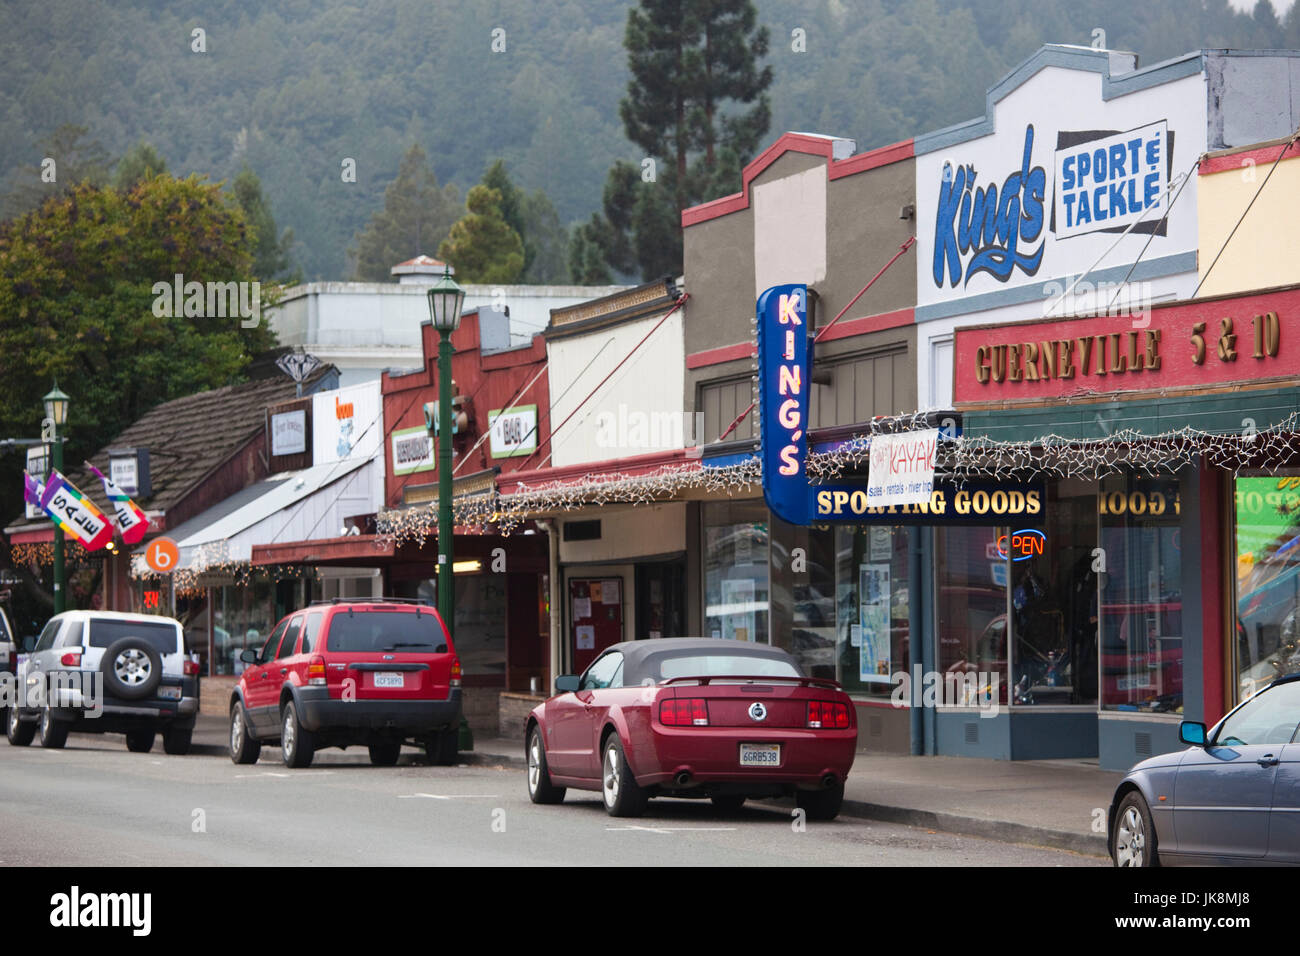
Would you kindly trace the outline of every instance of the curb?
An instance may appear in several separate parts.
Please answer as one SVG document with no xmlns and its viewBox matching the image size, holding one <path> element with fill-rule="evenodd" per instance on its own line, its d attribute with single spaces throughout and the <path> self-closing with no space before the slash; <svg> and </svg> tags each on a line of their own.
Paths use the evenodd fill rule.
<svg viewBox="0 0 1300 956">
<path fill-rule="evenodd" d="M 1082 834 L 1004 821 L 965 816 L 956 814 L 884 805 L 845 799 L 840 813 L 850 816 L 903 824 L 1010 843 L 1033 845 L 1071 851 L 1086 855 L 1109 858 L 1105 838 L 1098 834 Z"/>
</svg>

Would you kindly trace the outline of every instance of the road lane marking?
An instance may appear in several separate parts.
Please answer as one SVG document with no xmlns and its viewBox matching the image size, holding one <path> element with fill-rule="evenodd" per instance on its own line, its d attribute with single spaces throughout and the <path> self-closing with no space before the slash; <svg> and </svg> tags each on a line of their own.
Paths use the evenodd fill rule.
<svg viewBox="0 0 1300 956">
<path fill-rule="evenodd" d="M 397 795 L 397 799 L 423 798 L 439 800 L 489 798 L 499 798 L 498 794 L 466 794 L 444 795 L 426 793 L 405 794 Z"/>
<path fill-rule="evenodd" d="M 736 831 L 737 827 L 656 827 L 633 825 L 624 827 L 605 827 L 608 832 L 631 832 L 635 831 L 659 833 L 668 833 L 684 831 Z"/>
<path fill-rule="evenodd" d="M 258 773 L 246 774 L 236 774 L 235 778 L 256 778 L 260 777 L 291 778 L 321 775 L 328 775 L 333 773 L 333 771 L 321 770 L 320 771 L 280 772 L 276 772 L 266 771 Z"/>
</svg>

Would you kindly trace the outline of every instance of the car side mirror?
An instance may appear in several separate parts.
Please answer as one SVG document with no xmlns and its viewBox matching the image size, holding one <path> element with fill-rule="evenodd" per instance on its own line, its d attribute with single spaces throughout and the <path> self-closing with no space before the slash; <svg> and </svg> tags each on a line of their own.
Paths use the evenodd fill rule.
<svg viewBox="0 0 1300 956">
<path fill-rule="evenodd" d="M 239 654 L 239 659 L 243 662 L 249 664 L 256 664 L 258 658 L 257 651 L 253 649 L 245 649 Z"/>
<path fill-rule="evenodd" d="M 555 682 L 555 686 L 556 694 L 568 693 L 577 691 L 579 686 L 579 676 L 575 675 L 563 675 L 558 677 Z"/>
<path fill-rule="evenodd" d="M 1205 747 L 1207 742 L 1207 729 L 1204 723 L 1183 720 L 1179 725 L 1179 738 L 1182 743 L 1197 746 Z"/>
</svg>

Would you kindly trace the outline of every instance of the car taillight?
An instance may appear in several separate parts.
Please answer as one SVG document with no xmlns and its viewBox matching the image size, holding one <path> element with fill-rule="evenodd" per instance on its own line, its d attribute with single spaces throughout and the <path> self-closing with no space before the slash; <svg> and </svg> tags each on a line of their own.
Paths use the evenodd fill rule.
<svg viewBox="0 0 1300 956">
<path fill-rule="evenodd" d="M 187 660 L 183 664 L 183 672 L 184 676 L 198 676 L 200 672 L 200 666 L 197 661 Z"/>
<path fill-rule="evenodd" d="M 69 651 L 63 654 L 60 659 L 61 665 L 76 667 L 80 666 L 81 660 L 82 652 L 79 648 L 78 650 Z"/>
<path fill-rule="evenodd" d="M 667 726 L 707 726 L 709 723 L 706 699 L 701 698 L 675 698 L 662 700 L 660 704 L 660 722 Z"/>
<path fill-rule="evenodd" d="M 326 679 L 326 673 L 325 662 L 322 656 L 316 655 L 310 659 L 308 667 L 308 682 L 309 686 L 325 686 L 327 682 Z"/>
<path fill-rule="evenodd" d="M 462 673 L 461 664 L 458 657 L 454 657 L 452 661 L 450 675 L 450 687 L 460 687 Z"/>
<path fill-rule="evenodd" d="M 807 727 L 818 729 L 847 729 L 849 725 L 849 716 L 847 704 L 838 702 L 813 700 L 808 702 Z"/>
</svg>

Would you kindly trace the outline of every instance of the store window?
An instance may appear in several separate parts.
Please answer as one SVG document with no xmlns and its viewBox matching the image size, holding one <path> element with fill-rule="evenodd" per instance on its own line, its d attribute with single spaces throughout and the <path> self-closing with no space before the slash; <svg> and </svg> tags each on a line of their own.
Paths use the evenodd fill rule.
<svg viewBox="0 0 1300 956">
<path fill-rule="evenodd" d="M 993 683 L 997 684 L 999 704 L 1006 704 L 1008 697 L 1008 558 L 1005 548 L 999 555 L 999 542 L 1007 543 L 1008 528 L 941 526 L 935 528 L 936 570 L 937 669 L 945 674 L 983 674 L 978 692 L 991 699 Z M 978 705 L 980 699 L 969 701 L 947 701 L 958 704 Z M 962 685 L 963 689 L 970 687 L 967 679 Z"/>
<path fill-rule="evenodd" d="M 494 686 L 504 683 L 506 664 L 506 611 L 505 578 L 504 574 L 467 573 L 454 575 L 455 597 L 455 616 L 453 642 L 465 676 L 477 685 Z M 420 582 L 416 596 L 437 605 L 437 579 L 427 579 Z"/>
<path fill-rule="evenodd" d="M 769 639 L 769 535 L 768 512 L 763 502 L 707 502 L 703 507 L 705 622 L 706 636 L 767 643 Z"/>
<path fill-rule="evenodd" d="M 1277 476 L 1248 476 L 1235 479 L 1236 547 L 1236 594 L 1235 655 L 1238 701 L 1250 697 L 1275 678 L 1300 671 L 1300 534 L 1300 474 Z"/>
<path fill-rule="evenodd" d="M 849 693 L 887 698 L 894 692 L 893 674 L 910 672 L 910 597 L 909 532 L 906 527 L 872 526 L 837 527 L 833 533 L 835 577 L 835 653 L 838 670 L 834 676 Z"/>
<path fill-rule="evenodd" d="M 1032 527 L 1010 527 L 998 542 L 996 553 L 1006 554 L 1009 562 L 1013 703 L 1039 705 L 1097 705 L 1097 634 L 1095 616 L 1097 577 L 1092 569 L 1098 537 L 1098 508 L 1095 485 L 1077 479 L 1050 483 L 1042 519 Z"/>
<path fill-rule="evenodd" d="M 1104 571 L 1100 591 L 1101 652 L 1100 669 L 1102 709 L 1172 713 L 1183 712 L 1183 635 L 1182 626 L 1180 496 L 1177 482 L 1142 481 L 1131 478 L 1108 478 L 1097 497 Z M 1078 631 L 1095 629 L 1096 603 L 1085 611 L 1086 588 L 1079 590 Z"/>
<path fill-rule="evenodd" d="M 799 663 L 804 673 L 812 677 L 837 679 L 834 531 L 830 527 L 819 528 L 797 527 L 773 516 L 771 544 L 771 623 L 772 643 L 791 653 Z"/>
<path fill-rule="evenodd" d="M 215 674 L 241 674 L 244 667 L 238 656 L 246 648 L 261 649 L 275 624 L 274 589 L 272 581 L 259 576 L 252 576 L 245 585 L 227 585 L 214 588 L 213 668 Z"/>
</svg>

